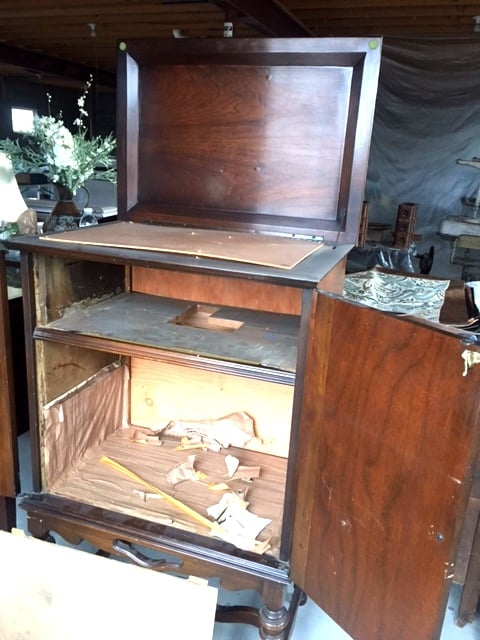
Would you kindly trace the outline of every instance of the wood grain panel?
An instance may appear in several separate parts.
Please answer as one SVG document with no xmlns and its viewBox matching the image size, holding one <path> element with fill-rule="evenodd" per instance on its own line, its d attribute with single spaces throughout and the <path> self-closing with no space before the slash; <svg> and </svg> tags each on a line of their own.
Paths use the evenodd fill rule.
<svg viewBox="0 0 480 640">
<path fill-rule="evenodd" d="M 454 569 L 459 536 L 479 447 L 478 387 L 480 382 L 480 367 L 473 367 L 467 376 L 462 376 L 464 344 L 456 337 L 330 297 L 320 296 L 316 316 L 316 329 L 306 373 L 310 384 L 304 398 L 299 451 L 300 464 L 292 567 L 294 579 L 356 640 L 438 638 Z"/>
<path fill-rule="evenodd" d="M 302 290 L 296 288 L 218 276 L 211 276 L 195 273 L 180 273 L 175 271 L 158 269 L 149 269 L 141 267 L 132 267 L 132 290 L 140 292 L 211 304 L 220 304 L 224 306 L 235 306 L 263 311 L 300 315 Z"/>
<path fill-rule="evenodd" d="M 2 382 L 0 397 L 0 496 L 8 496 L 13 498 L 16 494 L 17 478 L 17 461 L 15 405 L 13 387 L 12 348 L 10 333 L 6 272 L 3 252 L 0 261 L 0 375 Z M 2 502 L 0 509 L 3 512 L 5 506 Z M 5 519 L 0 515 L 0 523 Z"/>
<path fill-rule="evenodd" d="M 253 65 L 143 65 L 142 100 L 144 108 L 140 131 L 139 188 L 144 201 L 184 205 L 194 204 L 208 211 L 227 205 L 231 212 L 253 212 L 274 217 L 335 219 L 337 214 L 335 204 L 339 191 L 346 144 L 342 138 L 350 102 L 337 98 L 348 94 L 351 80 L 350 69 L 317 64 L 277 65 L 273 64 Z"/>
</svg>

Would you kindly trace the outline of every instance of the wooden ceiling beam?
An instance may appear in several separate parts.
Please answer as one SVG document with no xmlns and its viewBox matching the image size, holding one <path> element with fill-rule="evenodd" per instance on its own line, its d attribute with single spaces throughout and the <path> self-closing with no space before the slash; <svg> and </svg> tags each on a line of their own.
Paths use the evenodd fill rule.
<svg viewBox="0 0 480 640">
<path fill-rule="evenodd" d="M 237 13 L 242 21 L 246 20 L 249 25 L 257 29 L 262 33 L 269 36 L 292 37 L 299 37 L 312 35 L 307 27 L 298 20 L 284 7 L 280 3 L 269 0 L 262 2 L 258 2 L 258 0 L 220 0 L 213 3 L 222 9 L 233 11 Z"/>
<path fill-rule="evenodd" d="M 141 3 L 141 7 L 133 3 L 119 5 L 97 4 L 93 7 L 78 3 L 69 7 L 63 5 L 51 8 L 43 4 L 21 9 L 13 7 L 6 7 L 3 1 L 0 7 L 0 19 L 19 23 L 25 20 L 58 20 L 62 22 L 66 19 L 84 20 L 85 24 L 105 17 L 109 19 L 113 16 L 127 16 L 139 18 L 143 15 L 152 14 L 165 19 L 174 19 L 178 16 L 187 15 L 192 19 L 198 14 L 212 14 L 212 4 L 208 2 L 198 4 L 178 6 L 174 5 L 164 5 L 152 2 Z"/>
<path fill-rule="evenodd" d="M 442 7 L 450 10 L 460 8 L 478 8 L 479 5 L 478 0 L 463 0 L 460 3 L 455 0 L 425 0 L 421 3 L 420 0 L 402 0 L 402 2 L 393 0 L 365 0 L 361 1 L 357 0 L 328 0 L 305 2 L 302 0 L 284 0 L 284 4 L 288 6 L 288 10 L 295 13 L 295 15 L 303 15 L 319 11 L 326 11 L 336 9 L 349 10 L 356 9 L 364 11 L 369 11 L 373 13 L 378 9 L 384 7 L 409 10 L 426 6 L 435 7 L 441 9 Z"/>
<path fill-rule="evenodd" d="M 443 7 L 435 7 L 424 5 L 420 7 L 412 7 L 402 6 L 397 8 L 389 7 L 379 8 L 375 10 L 366 10 L 361 8 L 348 10 L 342 8 L 338 8 L 325 10 L 317 10 L 305 14 L 304 19 L 307 23 L 307 19 L 316 22 L 323 20 L 331 21 L 341 19 L 347 22 L 347 19 L 362 20 L 375 19 L 379 20 L 388 19 L 400 19 L 420 17 L 433 19 L 446 17 L 451 19 L 453 16 L 463 18 L 472 19 L 472 12 L 466 12 L 464 5 L 453 8 Z M 479 6 L 476 11 L 480 12 Z"/>
<path fill-rule="evenodd" d="M 0 44 L 0 61 L 9 64 L 28 69 L 40 74 L 45 73 L 80 81 L 84 84 L 91 76 L 94 80 L 96 85 L 112 88 L 116 87 L 116 78 L 115 74 L 98 70 L 94 68 L 73 63 L 63 60 L 33 52 Z"/>
</svg>

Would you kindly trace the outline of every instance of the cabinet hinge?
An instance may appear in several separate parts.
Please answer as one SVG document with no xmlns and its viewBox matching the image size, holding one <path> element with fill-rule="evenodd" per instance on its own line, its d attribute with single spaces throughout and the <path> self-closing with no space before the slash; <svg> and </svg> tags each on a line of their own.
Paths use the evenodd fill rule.
<svg viewBox="0 0 480 640">
<path fill-rule="evenodd" d="M 480 353 L 475 351 L 463 350 L 462 357 L 464 361 L 464 365 L 463 376 L 467 375 L 471 367 L 476 364 L 480 364 Z"/>
<path fill-rule="evenodd" d="M 297 239 L 301 240 L 305 240 L 319 243 L 320 242 L 324 242 L 324 235 L 309 234 L 305 234 L 296 232 L 290 232 L 274 231 L 270 230 L 267 232 L 263 232 L 253 231 L 254 234 L 259 235 L 276 237 Z"/>
</svg>

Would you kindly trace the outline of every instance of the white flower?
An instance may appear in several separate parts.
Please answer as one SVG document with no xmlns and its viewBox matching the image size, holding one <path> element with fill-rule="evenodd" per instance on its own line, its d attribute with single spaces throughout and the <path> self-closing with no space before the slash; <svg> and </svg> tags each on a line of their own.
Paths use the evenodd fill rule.
<svg viewBox="0 0 480 640">
<path fill-rule="evenodd" d="M 35 119 L 33 133 L 13 141 L 9 139 L 0 140 L 0 151 L 4 151 L 11 161 L 16 172 L 33 172 L 45 174 L 49 181 L 68 187 L 73 193 L 89 179 L 100 178 L 115 182 L 116 178 L 115 163 L 112 154 L 115 148 L 115 141 L 112 134 L 105 137 L 89 138 L 83 121 L 88 115 L 85 106 L 86 98 L 92 80 L 86 83 L 83 95 L 78 99 L 79 115 L 74 121 L 78 131 L 74 134 L 65 126 L 61 114 L 57 117 L 41 116 Z M 49 105 L 52 97 L 47 94 Z"/>
</svg>

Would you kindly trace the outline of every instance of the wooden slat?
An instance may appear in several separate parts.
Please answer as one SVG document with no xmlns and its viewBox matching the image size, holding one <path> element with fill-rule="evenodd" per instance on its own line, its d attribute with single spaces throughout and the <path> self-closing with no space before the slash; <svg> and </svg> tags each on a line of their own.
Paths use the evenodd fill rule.
<svg viewBox="0 0 480 640">
<path fill-rule="evenodd" d="M 395 2 L 392 0 L 373 0 L 370 2 L 365 1 L 361 3 L 356 0 L 344 0 L 340 2 L 337 0 L 327 0 L 320 2 L 317 0 L 284 0 L 283 4 L 296 14 L 301 15 L 317 13 L 329 9 L 352 9 L 356 10 L 361 9 L 374 15 L 377 10 L 386 7 L 392 7 L 398 10 L 404 8 L 416 9 L 427 6 L 440 7 L 448 7 L 452 9 L 459 7 L 458 3 L 453 0 L 427 0 L 421 3 L 417 0 L 406 0 L 403 2 Z M 478 4 L 473 0 L 467 0 L 460 5 L 466 7 L 470 6 L 478 8 Z"/>
<path fill-rule="evenodd" d="M 17 463 L 16 430 L 15 409 L 13 383 L 12 354 L 7 293 L 6 270 L 3 252 L 0 257 L 0 374 L 2 382 L 0 397 L 0 495 L 13 498 L 16 494 L 17 484 Z M 2 503 L 0 507 L 0 524 L 4 519 L 1 514 L 3 512 Z"/>
<path fill-rule="evenodd" d="M 12 48 L 23 49 L 32 54 L 31 59 L 24 61 L 21 56 L 13 64 L 24 68 L 44 70 L 34 56 L 37 52 L 60 59 L 57 72 L 64 76 L 72 72 L 74 65 L 84 65 L 100 71 L 115 72 L 117 40 L 139 38 L 172 38 L 174 29 L 180 30 L 182 36 L 209 38 L 223 36 L 223 24 L 226 19 L 234 22 L 234 37 L 254 37 L 295 35 L 301 31 L 317 36 L 362 36 L 377 35 L 402 37 L 457 36 L 471 36 L 473 32 L 473 16 L 478 15 L 478 3 L 472 0 L 459 3 L 452 0 L 427 0 L 423 3 L 413 0 L 375 0 L 361 3 L 351 0 L 340 2 L 333 0 L 287 0 L 261 3 L 244 0 L 226 2 L 169 2 L 105 0 L 101 3 L 94 3 L 90 0 L 55 2 L 49 0 L 40 3 L 36 0 L 6 1 L 1 2 L 2 42 Z M 95 38 L 91 37 L 90 24 L 95 24 Z M 0 64 L 5 60 L 0 49 Z M 12 75 L 10 67 L 7 74 Z M 67 63 L 71 65 L 69 73 Z"/>
</svg>

